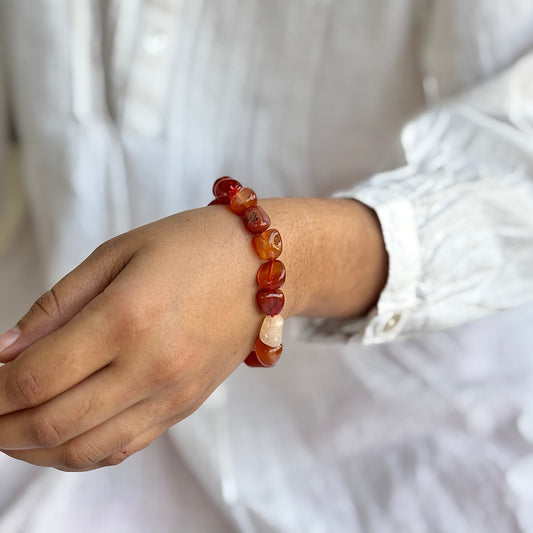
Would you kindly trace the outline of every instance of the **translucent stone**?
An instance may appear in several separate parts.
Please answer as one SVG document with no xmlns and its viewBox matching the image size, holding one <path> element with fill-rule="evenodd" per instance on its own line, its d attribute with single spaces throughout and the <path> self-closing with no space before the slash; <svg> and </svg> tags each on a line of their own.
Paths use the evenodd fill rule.
<svg viewBox="0 0 533 533">
<path fill-rule="evenodd" d="M 246 209 L 243 215 L 243 220 L 247 228 L 251 233 L 255 234 L 259 234 L 263 232 L 269 228 L 270 224 L 270 219 L 266 212 L 259 206 L 255 205 Z"/>
<path fill-rule="evenodd" d="M 264 289 L 278 289 L 285 283 L 286 277 L 286 270 L 284 264 L 278 260 L 263 262 L 257 273 L 256 279 L 259 286 Z"/>
<path fill-rule="evenodd" d="M 275 348 L 281 345 L 282 341 L 282 336 L 284 321 L 283 317 L 279 315 L 270 316 L 269 315 L 264 318 L 260 331 L 259 337 L 262 342 L 268 346 Z"/>
<path fill-rule="evenodd" d="M 246 210 L 250 207 L 257 205 L 257 198 L 255 193 L 251 188 L 244 187 L 239 190 L 232 195 L 230 194 L 230 209 L 235 213 L 239 215 L 243 215 Z"/>
<path fill-rule="evenodd" d="M 271 347 L 263 343 L 259 337 L 254 346 L 254 351 L 258 360 L 263 366 L 268 367 L 274 366 L 278 360 L 282 352 L 283 347 L 281 344 L 277 347 Z"/>
<path fill-rule="evenodd" d="M 254 367 L 264 367 L 258 359 L 256 354 L 254 350 L 245 358 L 244 362 L 247 366 Z"/>
<path fill-rule="evenodd" d="M 283 308 L 285 299 L 283 292 L 279 290 L 260 289 L 257 293 L 256 297 L 258 305 L 262 312 L 266 315 L 276 315 L 280 313 Z"/>
<path fill-rule="evenodd" d="M 239 190 L 242 189 L 242 185 L 236 180 L 227 176 L 225 176 L 216 180 L 213 186 L 213 193 L 215 197 L 220 199 L 225 198 L 229 199 L 224 203 L 229 203 L 229 200 L 233 194 Z"/>
<path fill-rule="evenodd" d="M 252 241 L 252 245 L 256 252 L 262 259 L 269 260 L 273 260 L 280 256 L 283 248 L 281 236 L 278 230 L 274 228 L 271 228 L 256 236 Z"/>
</svg>

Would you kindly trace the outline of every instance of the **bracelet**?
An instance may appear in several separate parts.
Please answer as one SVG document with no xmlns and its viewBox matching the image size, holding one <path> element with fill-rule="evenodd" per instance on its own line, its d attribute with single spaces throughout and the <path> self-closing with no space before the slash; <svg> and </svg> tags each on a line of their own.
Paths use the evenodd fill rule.
<svg viewBox="0 0 533 533">
<path fill-rule="evenodd" d="M 249 367 L 272 367 L 278 360 L 282 351 L 282 332 L 284 320 L 279 314 L 283 308 L 285 299 L 283 293 L 280 289 L 286 281 L 286 270 L 284 265 L 278 258 L 282 251 L 282 239 L 278 230 L 270 227 L 270 219 L 266 212 L 257 204 L 257 196 L 252 189 L 244 187 L 236 180 L 227 176 L 215 180 L 213 191 L 215 198 L 209 205 L 227 205 L 231 211 L 241 217 L 247 229 L 253 234 L 252 245 L 257 254 L 265 261 L 258 270 L 256 277 L 259 288 L 256 297 L 257 303 L 261 311 L 266 315 L 262 323 L 261 329 L 253 349 L 244 361 Z"/>
</svg>

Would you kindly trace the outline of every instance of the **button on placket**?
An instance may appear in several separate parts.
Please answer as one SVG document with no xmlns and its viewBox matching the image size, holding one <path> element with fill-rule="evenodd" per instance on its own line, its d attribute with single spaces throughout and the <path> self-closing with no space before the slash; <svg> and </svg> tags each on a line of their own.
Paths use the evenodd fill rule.
<svg viewBox="0 0 533 533">
<path fill-rule="evenodd" d="M 167 50 L 169 42 L 169 37 L 166 31 L 159 29 L 157 30 L 153 30 L 145 35 L 143 38 L 143 47 L 146 53 L 153 56 L 157 56 L 162 54 Z"/>
<path fill-rule="evenodd" d="M 154 138 L 160 136 L 163 130 L 167 98 L 172 74 L 173 52 L 176 48 L 177 29 L 176 25 L 179 18 L 176 12 L 180 9 L 181 2 L 177 0 L 163 2 L 154 0 L 146 4 L 141 23 L 141 37 L 140 44 L 135 53 L 124 99 L 124 106 L 123 123 L 124 127 L 145 138 Z"/>
</svg>

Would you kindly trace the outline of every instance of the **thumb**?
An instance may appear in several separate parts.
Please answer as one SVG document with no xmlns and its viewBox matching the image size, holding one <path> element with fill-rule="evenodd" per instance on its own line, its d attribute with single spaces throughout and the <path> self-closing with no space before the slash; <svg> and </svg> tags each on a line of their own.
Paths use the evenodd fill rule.
<svg viewBox="0 0 533 533">
<path fill-rule="evenodd" d="M 0 363 L 5 363 L 14 359 L 28 347 L 38 340 L 63 326 L 106 288 L 127 264 L 135 253 L 130 247 L 126 247 L 124 240 L 119 237 L 106 242 L 97 248 L 88 258 L 35 301 L 27 313 L 19 321 L 15 327 L 0 335 Z"/>
</svg>

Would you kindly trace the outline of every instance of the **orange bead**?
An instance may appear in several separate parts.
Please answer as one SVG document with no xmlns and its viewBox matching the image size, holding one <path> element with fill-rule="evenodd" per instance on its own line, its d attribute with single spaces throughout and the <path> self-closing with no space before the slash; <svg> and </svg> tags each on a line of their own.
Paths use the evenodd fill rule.
<svg viewBox="0 0 533 533">
<path fill-rule="evenodd" d="M 264 262 L 258 270 L 256 279 L 259 286 L 264 289 L 278 289 L 285 283 L 286 277 L 286 270 L 284 264 L 278 260 Z"/>
<path fill-rule="evenodd" d="M 229 200 L 232 195 L 237 191 L 242 188 L 242 185 L 236 180 L 228 176 L 225 176 L 216 180 L 213 186 L 213 193 L 216 198 L 223 199 L 223 198 L 227 199 L 227 203 L 229 204 Z"/>
<path fill-rule="evenodd" d="M 258 359 L 256 354 L 254 350 L 245 358 L 244 362 L 247 366 L 254 367 L 264 367 Z"/>
<path fill-rule="evenodd" d="M 258 305 L 262 312 L 266 315 L 276 315 L 280 313 L 283 308 L 285 299 L 282 290 L 276 290 L 260 289 L 257 293 L 256 297 Z"/>
<path fill-rule="evenodd" d="M 270 225 L 270 219 L 266 212 L 259 206 L 255 205 L 246 209 L 243 215 L 243 220 L 247 228 L 251 233 L 255 234 L 259 234 L 267 230 Z"/>
<path fill-rule="evenodd" d="M 265 367 L 269 367 L 274 366 L 279 359 L 282 352 L 283 346 L 281 345 L 277 347 L 273 348 L 265 344 L 258 338 L 255 343 L 254 347 L 254 351 L 259 362 Z"/>
<path fill-rule="evenodd" d="M 257 198 L 255 193 L 251 188 L 244 187 L 231 196 L 230 205 L 230 209 L 235 213 L 239 215 L 243 215 L 248 208 L 257 204 Z"/>
<path fill-rule="evenodd" d="M 283 248 L 281 236 L 278 230 L 274 228 L 271 228 L 256 236 L 252 241 L 252 245 L 256 252 L 262 259 L 269 260 L 277 259 L 282 252 Z"/>
</svg>

